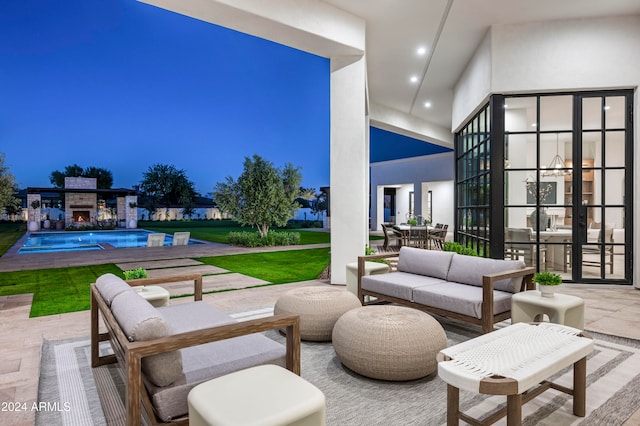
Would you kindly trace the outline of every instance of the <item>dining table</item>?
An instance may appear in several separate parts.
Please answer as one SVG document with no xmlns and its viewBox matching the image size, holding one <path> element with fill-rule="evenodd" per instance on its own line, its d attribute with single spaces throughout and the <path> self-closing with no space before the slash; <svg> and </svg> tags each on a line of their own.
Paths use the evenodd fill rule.
<svg viewBox="0 0 640 426">
<path fill-rule="evenodd" d="M 392 226 L 393 231 L 397 233 L 401 236 L 402 244 L 404 246 L 415 246 L 425 248 L 431 248 L 431 243 L 430 234 L 435 228 L 430 225 L 412 225 L 405 223 Z"/>
<path fill-rule="evenodd" d="M 544 231 L 538 231 L 540 242 L 546 244 L 547 253 L 546 262 L 547 268 L 550 267 L 555 270 L 564 270 L 567 261 L 566 254 L 566 246 L 572 244 L 572 229 L 548 229 Z"/>
</svg>

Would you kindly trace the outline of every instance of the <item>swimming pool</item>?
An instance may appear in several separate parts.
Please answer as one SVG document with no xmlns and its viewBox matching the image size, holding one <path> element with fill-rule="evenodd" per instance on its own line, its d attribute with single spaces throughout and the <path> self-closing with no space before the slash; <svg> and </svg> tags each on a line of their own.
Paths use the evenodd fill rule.
<svg viewBox="0 0 640 426">
<path fill-rule="evenodd" d="M 147 245 L 147 236 L 153 232 L 143 230 L 130 230 L 128 231 L 76 231 L 33 233 L 28 236 L 22 247 L 18 250 L 18 254 L 73 251 L 100 250 L 108 248 L 120 248 L 143 247 Z M 172 245 L 173 238 L 171 234 L 166 234 L 164 245 Z M 196 244 L 196 242 L 190 240 L 188 244 Z"/>
</svg>

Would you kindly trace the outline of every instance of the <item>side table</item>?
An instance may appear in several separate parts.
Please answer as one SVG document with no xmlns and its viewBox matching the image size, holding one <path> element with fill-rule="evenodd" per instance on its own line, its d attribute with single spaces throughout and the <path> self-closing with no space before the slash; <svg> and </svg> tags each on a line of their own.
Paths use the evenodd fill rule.
<svg viewBox="0 0 640 426">
<path fill-rule="evenodd" d="M 542 314 L 545 314 L 549 316 L 551 322 L 565 325 L 582 330 L 584 329 L 584 300 L 575 296 L 555 293 L 554 297 L 542 297 L 540 292 L 536 290 L 532 290 L 513 294 L 512 299 L 512 307 L 511 311 L 512 323 L 541 321 Z"/>
<path fill-rule="evenodd" d="M 146 300 L 154 306 L 157 307 L 167 306 L 169 302 L 170 295 L 169 291 L 160 286 L 138 286 L 133 288 L 139 294 Z"/>
<path fill-rule="evenodd" d="M 358 283 L 358 262 L 353 262 L 346 265 L 346 275 L 347 289 L 356 296 L 358 296 L 358 291 L 357 287 Z M 389 266 L 384 263 L 365 261 L 365 271 L 364 275 L 370 275 L 381 274 L 385 273 L 389 271 Z"/>
</svg>

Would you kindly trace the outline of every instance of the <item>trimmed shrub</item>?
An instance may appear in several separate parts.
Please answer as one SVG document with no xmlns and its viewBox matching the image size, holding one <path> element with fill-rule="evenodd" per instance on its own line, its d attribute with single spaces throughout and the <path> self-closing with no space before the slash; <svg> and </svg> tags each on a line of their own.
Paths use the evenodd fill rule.
<svg viewBox="0 0 640 426">
<path fill-rule="evenodd" d="M 274 231 L 270 230 L 264 238 L 260 237 L 258 232 L 243 231 L 231 232 L 228 235 L 227 241 L 230 244 L 248 247 L 277 246 L 296 245 L 300 243 L 300 234 L 295 232 Z"/>
<path fill-rule="evenodd" d="M 462 246 L 460 243 L 454 242 L 445 242 L 443 249 L 445 251 L 454 252 L 458 254 L 472 256 L 479 256 L 475 249 Z"/>
<path fill-rule="evenodd" d="M 136 279 L 147 278 L 148 276 L 147 271 L 143 268 L 137 268 L 139 269 L 127 270 L 123 271 L 125 281 L 126 280 L 131 280 Z"/>
</svg>

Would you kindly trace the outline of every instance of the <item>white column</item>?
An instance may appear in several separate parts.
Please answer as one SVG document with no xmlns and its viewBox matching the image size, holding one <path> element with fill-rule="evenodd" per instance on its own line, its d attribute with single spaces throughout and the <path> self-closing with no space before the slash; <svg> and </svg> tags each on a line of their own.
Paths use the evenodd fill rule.
<svg viewBox="0 0 640 426">
<path fill-rule="evenodd" d="M 331 284 L 346 284 L 346 264 L 357 260 L 358 256 L 364 254 L 365 247 L 368 242 L 368 189 L 369 161 L 368 128 L 365 101 L 365 58 L 338 69 L 333 70 L 331 74 L 331 134 L 330 157 L 331 169 L 330 173 L 331 201 Z"/>
</svg>

